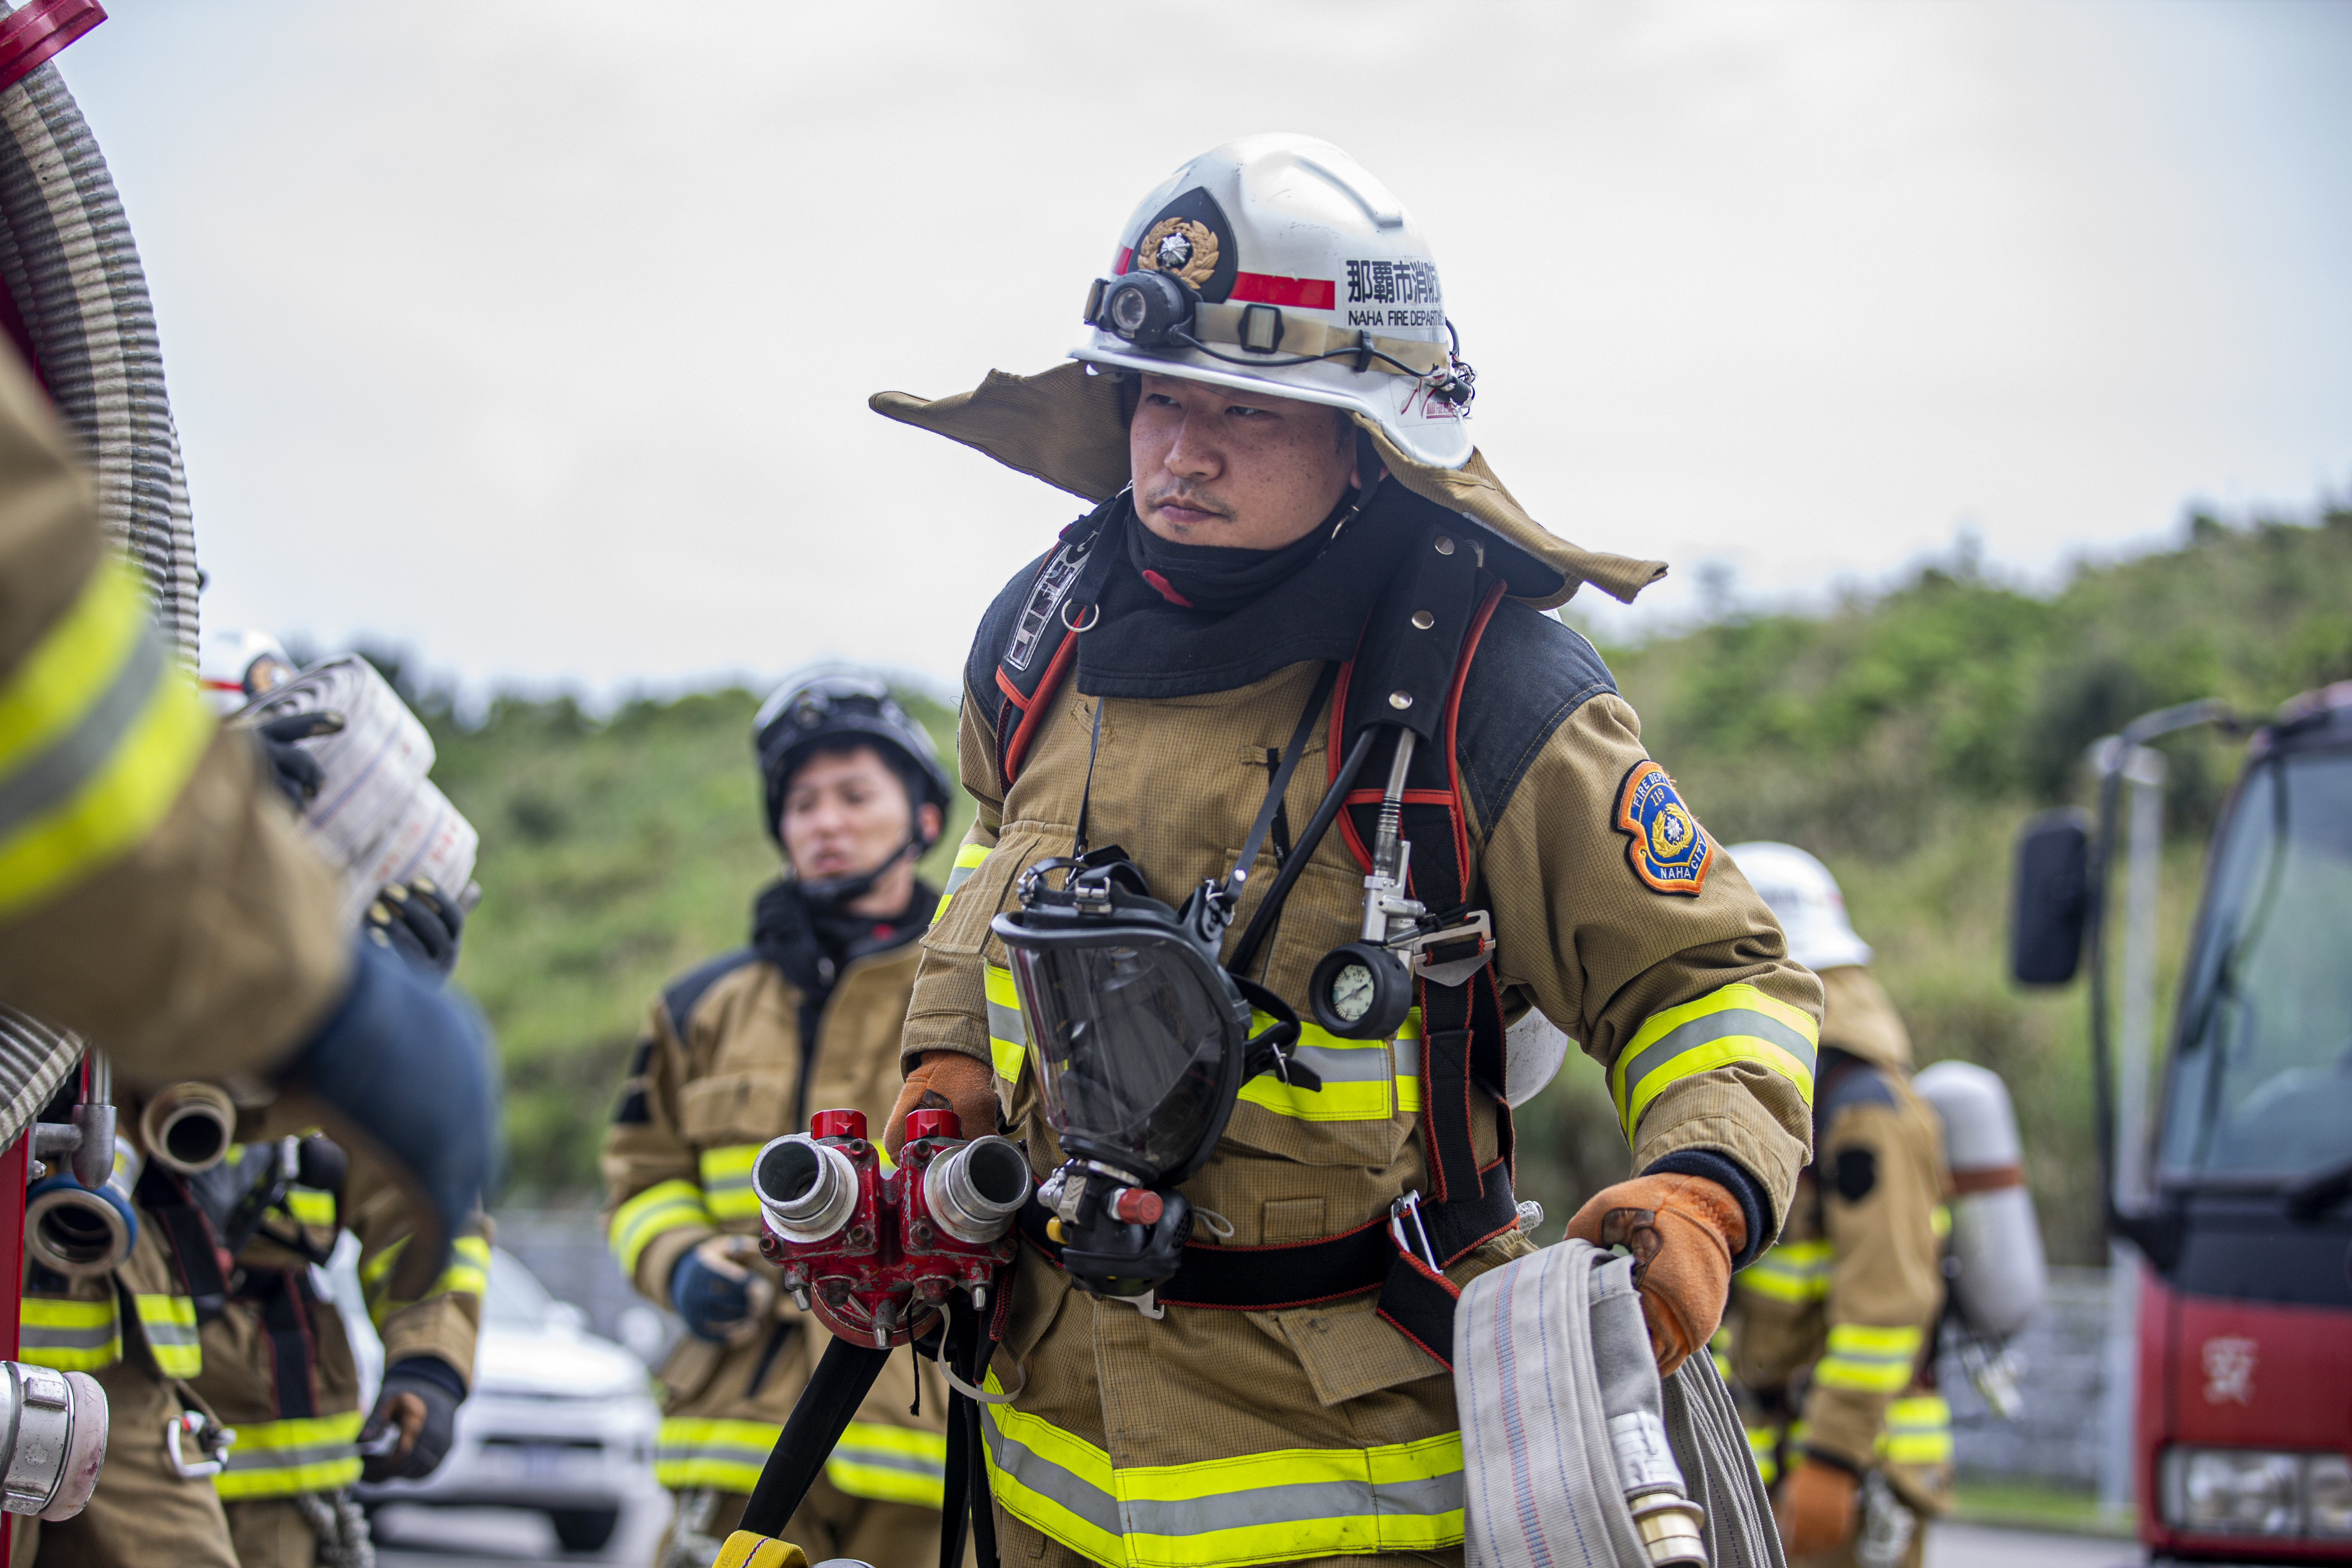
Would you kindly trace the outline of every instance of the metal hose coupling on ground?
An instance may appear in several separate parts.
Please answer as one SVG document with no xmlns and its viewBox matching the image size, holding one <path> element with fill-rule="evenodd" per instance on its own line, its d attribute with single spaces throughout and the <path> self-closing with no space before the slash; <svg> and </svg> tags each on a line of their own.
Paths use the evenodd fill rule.
<svg viewBox="0 0 2352 1568">
<path fill-rule="evenodd" d="M 1662 1387 L 1640 1300 L 1630 1268 L 1617 1268 L 1592 1300 L 1590 1316 L 1594 1362 L 1615 1471 L 1636 1531 L 1653 1565 L 1706 1563 L 1704 1510 L 1689 1498 L 1685 1478 L 1670 1444 L 1664 1422 Z"/>
<path fill-rule="evenodd" d="M 58 1521 L 79 1513 L 92 1494 L 105 1453 L 109 1426 L 106 1398 L 99 1384 L 86 1373 L 55 1370 L 22 1363 L 0 1362 L 0 1510 Z"/>
</svg>

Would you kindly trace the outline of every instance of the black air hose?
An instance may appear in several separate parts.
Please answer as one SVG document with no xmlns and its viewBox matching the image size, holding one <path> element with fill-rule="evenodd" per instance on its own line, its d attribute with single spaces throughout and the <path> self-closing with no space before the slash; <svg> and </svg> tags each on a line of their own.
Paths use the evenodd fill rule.
<svg viewBox="0 0 2352 1568">
<path fill-rule="evenodd" d="M 102 154 L 54 65 L 44 63 L 0 93 L 0 274 L 25 327 L 40 376 L 97 479 L 99 513 L 108 536 L 143 574 L 160 627 L 189 665 L 194 663 L 197 631 L 197 569 L 184 472 L 166 390 L 156 323 L 137 248 Z"/>
</svg>

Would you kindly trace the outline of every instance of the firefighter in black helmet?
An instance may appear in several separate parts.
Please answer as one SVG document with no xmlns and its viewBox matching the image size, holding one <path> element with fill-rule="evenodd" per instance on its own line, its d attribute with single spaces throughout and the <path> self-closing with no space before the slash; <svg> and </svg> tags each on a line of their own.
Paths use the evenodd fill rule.
<svg viewBox="0 0 2352 1568">
<path fill-rule="evenodd" d="M 604 1149 L 612 1248 L 638 1289 L 682 1316 L 689 1331 L 660 1373 L 667 1391 L 656 1474 L 679 1503 L 662 1561 L 707 1563 L 736 1519 L 828 1335 L 782 1295 L 755 1247 L 761 1223 L 750 1175 L 757 1149 L 825 1109 L 857 1108 L 877 1134 L 898 1091 L 899 1039 L 922 934 L 940 897 L 916 877 L 915 863 L 942 833 L 950 789 L 929 736 L 869 675 L 832 673 L 790 681 L 763 704 L 753 729 L 767 828 L 786 858 L 788 874 L 757 897 L 751 943 L 681 975 L 652 1005 Z M 935 1558 L 944 1464 L 946 1388 L 926 1372 L 921 1418 L 909 1417 L 914 1373 L 903 1358 L 877 1383 L 793 1526 L 816 1554 L 892 1563 Z"/>
</svg>

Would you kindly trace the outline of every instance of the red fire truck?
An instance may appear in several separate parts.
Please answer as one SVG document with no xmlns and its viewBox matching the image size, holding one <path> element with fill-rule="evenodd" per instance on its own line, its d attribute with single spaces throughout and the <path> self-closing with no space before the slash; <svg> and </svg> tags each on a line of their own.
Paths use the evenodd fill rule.
<svg viewBox="0 0 2352 1568">
<path fill-rule="evenodd" d="M 2108 1227 L 2142 1255 L 2133 1462 L 2141 1538 L 2156 1556 L 2243 1562 L 2352 1562 L 2352 682 L 2300 697 L 2266 720 L 2244 721 L 2216 701 L 2165 710 L 2139 718 L 2101 752 L 2097 813 L 2051 812 L 2031 823 L 2019 842 L 2010 963 L 2025 984 L 2059 984 L 2089 969 L 2097 1131 Z M 2110 869 L 2120 855 L 2120 804 L 2128 758 L 2158 735 L 2212 724 L 2250 738 L 2210 845 L 2165 1063 L 2145 1133 L 2126 1124 L 2120 1151 L 2109 952 Z M 2117 1188 L 2118 1163 L 2142 1176 Z"/>
</svg>

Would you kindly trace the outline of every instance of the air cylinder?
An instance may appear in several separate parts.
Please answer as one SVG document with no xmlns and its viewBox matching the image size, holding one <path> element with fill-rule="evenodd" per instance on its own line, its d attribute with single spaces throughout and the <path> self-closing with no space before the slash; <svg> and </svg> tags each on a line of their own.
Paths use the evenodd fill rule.
<svg viewBox="0 0 2352 1568">
<path fill-rule="evenodd" d="M 1952 1290 L 1964 1324 L 1979 1335 L 1999 1341 L 2015 1332 L 2042 1303 L 2046 1289 L 2046 1268 L 2042 1238 L 2021 1167 L 2021 1144 L 2010 1096 L 2000 1076 L 1977 1064 L 1949 1059 L 1927 1068 L 1913 1079 L 1914 1088 L 1937 1112 L 1943 1123 L 1947 1161 L 1952 1180 L 1950 1256 L 1956 1266 Z"/>
</svg>

